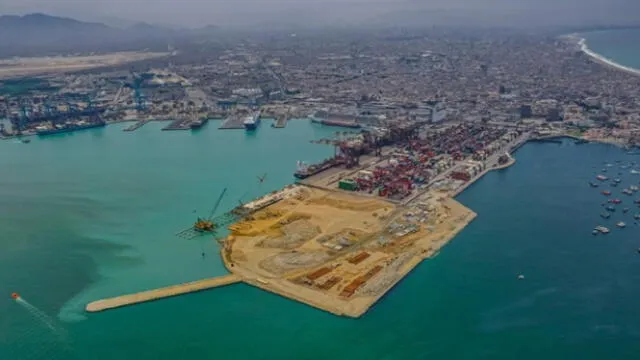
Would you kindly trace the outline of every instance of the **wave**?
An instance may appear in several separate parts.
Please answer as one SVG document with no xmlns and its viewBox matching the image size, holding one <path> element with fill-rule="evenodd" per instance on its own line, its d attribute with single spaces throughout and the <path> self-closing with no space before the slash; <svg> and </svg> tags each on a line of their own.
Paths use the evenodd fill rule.
<svg viewBox="0 0 640 360">
<path fill-rule="evenodd" d="M 577 45 L 579 46 L 581 51 L 595 60 L 595 61 L 608 66 L 636 75 L 640 75 L 640 69 L 634 68 L 620 64 L 602 55 L 595 52 L 588 47 L 586 38 L 581 37 L 577 34 L 572 34 L 567 37 L 574 39 L 578 41 Z"/>
</svg>

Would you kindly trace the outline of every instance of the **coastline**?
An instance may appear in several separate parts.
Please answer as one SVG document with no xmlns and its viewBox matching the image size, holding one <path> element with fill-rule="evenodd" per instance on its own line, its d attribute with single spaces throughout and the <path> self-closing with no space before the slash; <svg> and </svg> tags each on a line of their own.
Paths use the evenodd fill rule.
<svg viewBox="0 0 640 360">
<path fill-rule="evenodd" d="M 602 55 L 595 52 L 589 48 L 587 43 L 587 39 L 583 37 L 578 33 L 573 33 L 561 37 L 565 38 L 575 42 L 578 47 L 579 45 L 580 50 L 596 62 L 602 65 L 611 67 L 617 70 L 620 70 L 640 77 L 640 69 L 634 68 L 620 64 Z"/>
</svg>

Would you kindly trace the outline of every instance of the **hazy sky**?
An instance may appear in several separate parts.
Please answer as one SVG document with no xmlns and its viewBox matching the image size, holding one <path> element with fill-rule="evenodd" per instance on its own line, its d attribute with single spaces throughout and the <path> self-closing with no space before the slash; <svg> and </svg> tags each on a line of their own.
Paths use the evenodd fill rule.
<svg viewBox="0 0 640 360">
<path fill-rule="evenodd" d="M 214 24 L 226 26 L 274 23 L 278 22 L 321 25 L 344 24 L 369 22 L 402 24 L 403 22 L 433 24 L 478 25 L 579 25 L 640 23 L 640 0 L 178 0 L 0 0 L 0 14 L 20 14 L 38 12 L 74 17 L 85 20 L 104 21 L 114 18 L 186 26 L 199 26 L 207 24 Z"/>
</svg>

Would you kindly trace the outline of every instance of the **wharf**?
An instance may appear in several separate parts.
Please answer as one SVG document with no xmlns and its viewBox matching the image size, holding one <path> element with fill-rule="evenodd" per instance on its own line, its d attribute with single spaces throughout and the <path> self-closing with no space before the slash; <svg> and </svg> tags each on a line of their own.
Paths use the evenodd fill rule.
<svg viewBox="0 0 640 360">
<path fill-rule="evenodd" d="M 163 131 L 180 130 L 190 130 L 191 128 L 191 123 L 190 119 L 186 118 L 180 118 L 173 121 L 168 125 L 166 127 L 162 128 Z"/>
<path fill-rule="evenodd" d="M 130 132 L 134 131 L 140 128 L 150 121 L 149 119 L 143 119 L 145 120 L 140 120 L 131 125 L 124 129 L 123 130 L 123 131 Z"/>
<path fill-rule="evenodd" d="M 127 306 L 156 300 L 209 289 L 228 285 L 240 282 L 242 279 L 237 274 L 229 274 L 229 275 L 180 284 L 157 289 L 100 300 L 89 303 L 86 307 L 86 312 L 97 312 L 115 308 Z"/>
<path fill-rule="evenodd" d="M 244 129 L 244 117 L 240 115 L 236 114 L 227 117 L 223 122 L 219 128 L 220 129 Z"/>
<path fill-rule="evenodd" d="M 273 128 L 285 128 L 288 122 L 289 118 L 289 116 L 287 115 L 282 115 L 284 116 L 279 116 L 274 124 Z"/>
</svg>

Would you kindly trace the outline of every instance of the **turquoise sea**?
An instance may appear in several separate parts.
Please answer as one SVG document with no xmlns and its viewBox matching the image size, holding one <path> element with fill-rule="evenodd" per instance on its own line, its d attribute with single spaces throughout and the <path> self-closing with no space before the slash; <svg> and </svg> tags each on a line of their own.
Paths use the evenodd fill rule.
<svg viewBox="0 0 640 360">
<path fill-rule="evenodd" d="M 588 47 L 595 52 L 622 65 L 638 69 L 640 69 L 640 44 L 637 39 L 640 39 L 640 29 L 621 29 L 590 32 L 581 34 L 587 41 Z"/>
<path fill-rule="evenodd" d="M 293 121 L 283 131 L 263 125 L 254 136 L 240 131 L 220 131 L 212 124 L 197 133 L 159 131 L 161 124 L 150 124 L 133 133 L 122 132 L 123 125 L 21 143 L 10 141 L 0 142 L 0 230 L 0 359 L 327 359 L 634 359 L 640 349 L 640 253 L 640 225 L 634 225 L 632 198 L 619 194 L 625 185 L 638 184 L 640 177 L 613 165 L 607 174 L 623 179 L 621 187 L 612 189 L 632 210 L 625 216 L 619 210 L 609 221 L 599 218 L 604 197 L 587 183 L 609 162 L 640 160 L 615 147 L 598 144 L 527 144 L 516 153 L 517 163 L 507 170 L 490 173 L 458 197 L 480 215 L 435 258 L 423 263 L 359 320 L 338 317 L 242 284 L 95 314 L 83 314 L 83 305 L 97 298 L 225 273 L 213 242 L 205 238 L 186 242 L 172 235 L 192 222 L 195 215 L 208 212 L 223 187 L 230 189 L 222 207 L 230 210 L 243 195 L 246 200 L 291 182 L 296 160 L 318 160 L 330 155 L 333 149 L 308 143 L 310 139 L 333 135 L 335 129 L 318 127 L 305 121 Z M 8 297 L 14 290 L 53 319 L 52 327 Z M 613 229 L 608 236 L 592 236 L 591 229 L 601 223 Z M 627 229 L 616 229 L 614 223 L 622 219 L 628 223 Z M 258 186 L 257 175 L 268 173 L 266 183 Z"/>
</svg>

